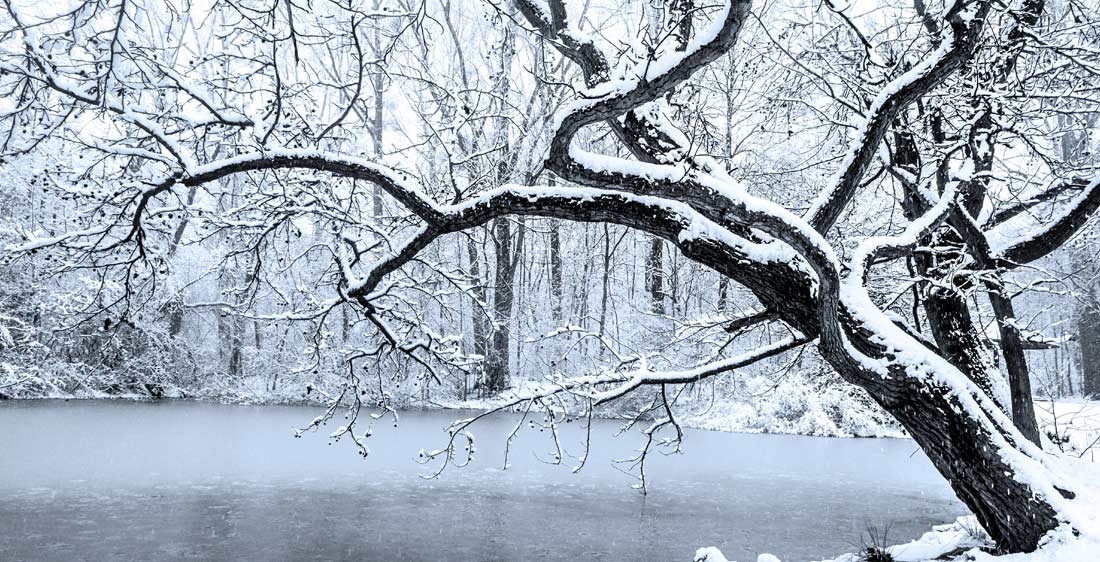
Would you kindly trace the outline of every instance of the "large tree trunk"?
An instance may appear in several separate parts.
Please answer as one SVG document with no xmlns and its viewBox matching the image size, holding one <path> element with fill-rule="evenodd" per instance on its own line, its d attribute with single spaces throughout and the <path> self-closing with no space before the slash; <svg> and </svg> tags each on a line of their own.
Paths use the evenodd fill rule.
<svg viewBox="0 0 1100 562">
<path fill-rule="evenodd" d="M 943 389 L 930 385 L 920 385 L 900 395 L 871 392 L 873 397 L 906 428 L 942 475 L 946 478 L 957 495 L 975 515 L 983 527 L 997 543 L 1000 550 L 1007 552 L 1033 551 L 1046 533 L 1058 525 L 1057 515 L 1054 508 L 1021 479 L 1015 477 L 1017 470 L 1004 462 L 1001 453 L 1006 447 L 997 443 L 999 436 L 992 435 L 987 425 L 965 414 L 948 413 L 959 407 L 958 401 Z"/>
<path fill-rule="evenodd" d="M 846 356 L 838 357 L 836 352 L 825 349 L 823 355 L 844 379 L 863 388 L 909 432 L 959 497 L 974 514 L 1003 552 L 1033 551 L 1045 534 L 1059 524 L 1058 514 L 1050 502 L 1051 489 L 1045 496 L 1033 479 L 1036 473 L 1043 474 L 1043 452 L 1031 444 L 994 402 L 978 387 L 975 392 L 961 394 L 958 386 L 942 384 L 934 377 L 907 375 L 903 369 L 889 378 L 866 373 L 852 364 Z M 860 332 L 861 328 L 849 328 L 856 346 L 872 357 L 890 357 L 892 352 L 878 347 L 876 334 Z M 1027 478 L 1020 478 L 1021 464 L 1033 465 Z"/>
<path fill-rule="evenodd" d="M 1026 440 L 1000 408 L 978 385 L 967 391 L 958 382 L 944 383 L 956 376 L 946 371 L 944 377 L 907 373 L 900 363 L 891 368 L 893 375 L 886 377 L 865 370 L 842 346 L 820 344 L 818 349 L 838 374 L 847 381 L 864 389 L 871 397 L 902 424 L 1003 551 L 1033 551 L 1045 534 L 1060 524 L 1058 512 L 1052 505 L 1053 496 L 1073 496 L 1072 492 L 1057 491 L 1044 483 L 1057 481 L 1045 464 L 1046 454 Z M 777 285 L 778 273 L 765 263 L 748 270 L 737 264 L 742 257 L 698 245 L 680 245 L 687 257 L 706 263 L 750 289 L 765 306 L 779 314 L 780 319 L 810 337 L 820 337 L 822 326 L 815 312 L 815 288 L 807 281 L 796 281 L 788 276 Z M 889 361 L 903 350 L 889 350 L 880 344 L 878 335 L 850 319 L 843 322 L 851 344 L 870 357 Z M 929 354 L 929 350 L 913 340 L 908 353 Z M 965 335 L 979 340 L 976 331 Z M 1021 470 L 1027 470 L 1027 477 L 1022 477 Z"/>
<path fill-rule="evenodd" d="M 924 295 L 923 304 L 929 329 L 942 355 L 1003 406 L 1008 413 L 1006 397 L 991 376 L 991 358 L 987 355 L 983 338 L 978 332 L 965 301 L 960 294 L 943 288 L 933 287 Z M 918 266 L 919 275 L 927 274 L 927 268 Z"/>
</svg>

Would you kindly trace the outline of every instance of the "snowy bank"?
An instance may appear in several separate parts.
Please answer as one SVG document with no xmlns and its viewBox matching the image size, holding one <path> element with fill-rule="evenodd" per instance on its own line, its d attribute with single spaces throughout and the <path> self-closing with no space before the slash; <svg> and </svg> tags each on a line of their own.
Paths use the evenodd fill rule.
<svg viewBox="0 0 1100 562">
<path fill-rule="evenodd" d="M 907 438 L 905 431 L 861 391 L 845 384 L 817 384 L 805 377 L 792 377 L 778 381 L 765 377 L 746 377 L 740 381 L 733 396 L 708 393 L 682 398 L 677 405 L 678 420 L 684 427 L 728 432 L 789 434 L 826 437 L 878 437 Z M 0 363 L 0 399 L 118 399 L 145 400 L 161 398 L 184 399 L 254 405 L 323 405 L 340 391 L 331 383 L 288 378 L 273 391 L 266 377 L 206 376 L 181 386 L 162 381 L 155 384 L 121 384 L 108 374 L 70 369 L 18 369 L 6 363 Z M 1062 399 L 1057 401 L 1036 400 L 1036 414 L 1041 433 L 1048 438 L 1047 448 L 1060 450 L 1069 455 L 1095 461 L 1100 458 L 1100 401 Z M 494 397 L 465 400 L 413 399 L 399 403 L 398 409 L 441 409 L 488 410 L 502 407 L 519 395 L 535 392 L 545 384 L 537 381 L 517 381 L 514 387 Z M 634 413 L 628 400 L 621 405 L 599 411 L 598 416 L 608 418 L 625 418 Z"/>
</svg>

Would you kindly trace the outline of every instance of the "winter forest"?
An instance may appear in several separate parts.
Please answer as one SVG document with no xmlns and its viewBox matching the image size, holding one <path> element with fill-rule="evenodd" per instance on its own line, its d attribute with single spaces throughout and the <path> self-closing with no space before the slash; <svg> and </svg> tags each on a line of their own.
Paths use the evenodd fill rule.
<svg viewBox="0 0 1100 562">
<path fill-rule="evenodd" d="M 784 464 L 802 463 L 806 447 L 857 464 L 919 463 L 920 476 L 882 483 L 940 499 L 908 510 L 885 492 L 869 528 L 798 543 L 790 534 L 766 535 L 766 547 L 739 550 L 725 511 L 677 515 L 657 507 L 653 525 L 721 532 L 660 542 L 681 560 L 1100 560 L 1100 4 L 1096 0 L 2 0 L 0 12 L 0 560 L 185 560 L 180 551 L 43 549 L 34 520 L 64 528 L 58 502 L 28 492 L 47 486 L 41 471 L 51 454 L 74 466 L 59 486 L 94 521 L 114 519 L 112 508 L 160 520 L 145 500 L 89 500 L 99 469 L 80 459 L 123 446 L 133 457 L 134 481 L 158 474 L 126 439 L 230 440 L 236 423 L 228 411 L 275 417 L 280 459 L 239 460 L 233 471 L 326 459 L 321 472 L 369 470 L 388 449 L 414 447 L 394 467 L 430 482 L 400 482 L 412 499 L 437 482 L 449 494 L 529 493 L 520 474 L 583 486 L 591 463 L 605 495 L 580 497 L 579 504 L 688 501 L 681 478 L 721 474 L 772 447 L 793 448 Z M 297 538 L 276 555 L 236 522 L 230 537 L 210 543 L 188 534 L 172 539 L 204 560 L 422 560 L 384 540 L 346 543 L 341 555 L 309 551 Z M 491 550 L 442 549 L 433 560 L 654 560 L 600 547 L 612 535 L 590 537 L 595 559 L 565 549 L 569 527 L 543 529 L 561 558 L 531 550 L 535 538 Z M 851 506 L 834 493 L 836 522 L 875 506 L 875 486 L 852 481 Z M 776 488 L 796 508 L 816 509 L 810 480 Z M 510 532 L 478 522 L 499 504 L 468 513 L 471 537 Z M 754 461 L 740 468 L 772 484 L 783 470 Z M 856 457 L 842 451 L 900 447 L 897 458 Z M 560 499 L 554 490 L 530 501 L 528 519 Z M 351 507 L 363 489 L 323 488 Z M 901 533 L 875 537 L 871 524 L 901 521 Z M 205 482 L 206 469 L 181 461 L 189 482 Z M 414 499 L 390 505 L 394 518 L 412 517 Z M 285 484 L 304 515 L 319 508 Z M 72 427 L 100 427 L 91 442 L 71 435 Z M 206 464 L 249 456 L 230 446 Z M 763 531 L 791 529 L 782 512 Z M 171 491 L 171 501 L 193 502 L 193 492 Z M 828 491 L 841 476 L 817 475 Z"/>
</svg>

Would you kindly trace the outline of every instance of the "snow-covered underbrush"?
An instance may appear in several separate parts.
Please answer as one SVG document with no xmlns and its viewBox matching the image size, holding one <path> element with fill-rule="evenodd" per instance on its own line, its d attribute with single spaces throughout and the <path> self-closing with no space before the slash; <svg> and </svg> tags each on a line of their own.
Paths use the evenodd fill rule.
<svg viewBox="0 0 1100 562">
<path fill-rule="evenodd" d="M 45 362 L 39 365 L 25 366 L 15 366 L 4 361 L 0 366 L 0 399 L 98 399 L 121 398 L 138 399 L 158 397 L 179 397 L 184 395 L 178 388 L 147 382 L 143 379 L 123 377 L 108 370 L 92 368 L 85 365 L 56 362 Z"/>
<path fill-rule="evenodd" d="M 145 400 L 166 398 L 203 400 L 231 404 L 325 404 L 338 393 L 335 383 L 313 382 L 298 378 L 289 377 L 273 386 L 269 377 L 238 377 L 220 372 L 202 372 L 178 371 L 163 373 L 144 371 L 123 372 L 105 367 L 59 361 L 45 361 L 39 365 L 15 365 L 9 362 L 0 361 L 0 399 L 106 399 Z"/>
<path fill-rule="evenodd" d="M 692 405 L 686 408 L 685 425 L 696 428 L 745 433 L 777 433 L 835 437 L 899 437 L 905 434 L 894 420 L 884 412 L 861 390 L 842 383 L 824 385 L 814 384 L 805 378 L 793 377 L 775 382 L 763 376 L 745 381 L 743 391 L 734 399 Z"/>
<path fill-rule="evenodd" d="M 48 356 L 33 361 L 11 361 L 11 357 L 0 356 L 0 399 L 104 399 L 117 398 L 136 399 L 159 398 L 182 398 L 191 395 L 171 370 L 141 368 L 133 364 L 118 366 L 93 365 L 81 362 L 71 362 Z"/>
<path fill-rule="evenodd" d="M 13 304 L 33 300 L 29 296 L 7 292 L 0 287 L 0 399 L 59 398 L 151 398 L 187 396 L 186 388 L 199 371 L 194 353 L 178 340 L 169 336 L 162 326 L 104 319 L 101 323 L 86 323 L 71 329 L 64 329 L 40 319 L 44 325 L 40 326 L 31 320 L 33 314 Z M 7 314 L 16 308 L 20 314 Z"/>
<path fill-rule="evenodd" d="M 747 377 L 739 381 L 735 388 L 715 388 L 704 386 L 680 396 L 676 404 L 677 420 L 685 427 L 731 432 L 795 434 L 828 437 L 903 437 L 905 432 L 861 390 L 843 383 L 822 381 L 811 377 L 795 375 L 778 380 L 765 376 Z M 496 397 L 465 400 L 434 400 L 428 406 L 461 409 L 487 409 L 498 408 L 521 397 L 539 392 L 546 385 L 529 381 L 514 385 L 512 389 Z M 652 396 L 643 390 L 598 412 L 601 417 L 619 418 L 633 416 L 651 403 Z"/>
<path fill-rule="evenodd" d="M 1100 401 L 1091 401 L 1066 399 L 1054 401 L 1036 401 L 1036 413 L 1041 433 L 1051 441 L 1051 445 L 1068 455 L 1095 462 L 1100 460 Z M 1095 559 L 1100 560 L 1100 552 Z"/>
</svg>

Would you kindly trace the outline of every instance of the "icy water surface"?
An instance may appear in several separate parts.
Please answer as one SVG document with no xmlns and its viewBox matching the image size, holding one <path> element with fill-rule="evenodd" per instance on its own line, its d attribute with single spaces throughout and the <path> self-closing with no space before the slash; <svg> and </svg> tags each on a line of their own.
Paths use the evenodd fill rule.
<svg viewBox="0 0 1100 562">
<path fill-rule="evenodd" d="M 636 432 L 613 438 L 619 422 L 595 421 L 592 456 L 579 473 L 544 463 L 553 450 L 546 433 L 525 428 L 514 442 L 510 469 L 501 472 L 504 439 L 517 417 L 492 417 L 474 428 L 479 456 L 468 469 L 450 469 L 434 481 L 419 477 L 426 469 L 415 462 L 418 451 L 442 445 L 446 424 L 460 412 L 407 412 L 396 430 L 390 421 L 376 423 L 369 459 L 360 459 L 348 443 L 327 444 L 326 432 L 293 439 L 291 428 L 307 424 L 320 411 L 306 407 L 251 407 L 182 402 L 153 403 L 40 401 L 0 403 L 0 561 L 7 562 L 256 562 L 339 561 L 406 562 L 558 561 L 689 562 L 697 546 L 719 546 L 731 560 L 754 561 L 759 552 L 772 552 L 787 562 L 816 559 L 856 549 L 869 526 L 888 527 L 891 543 L 915 538 L 930 527 L 965 513 L 944 482 L 910 440 L 851 440 L 688 431 L 683 455 L 651 457 L 649 495 L 642 496 L 610 460 L 627 457 L 642 443 Z M 562 434 L 569 453 L 579 455 L 582 427 L 573 422 Z"/>
</svg>

